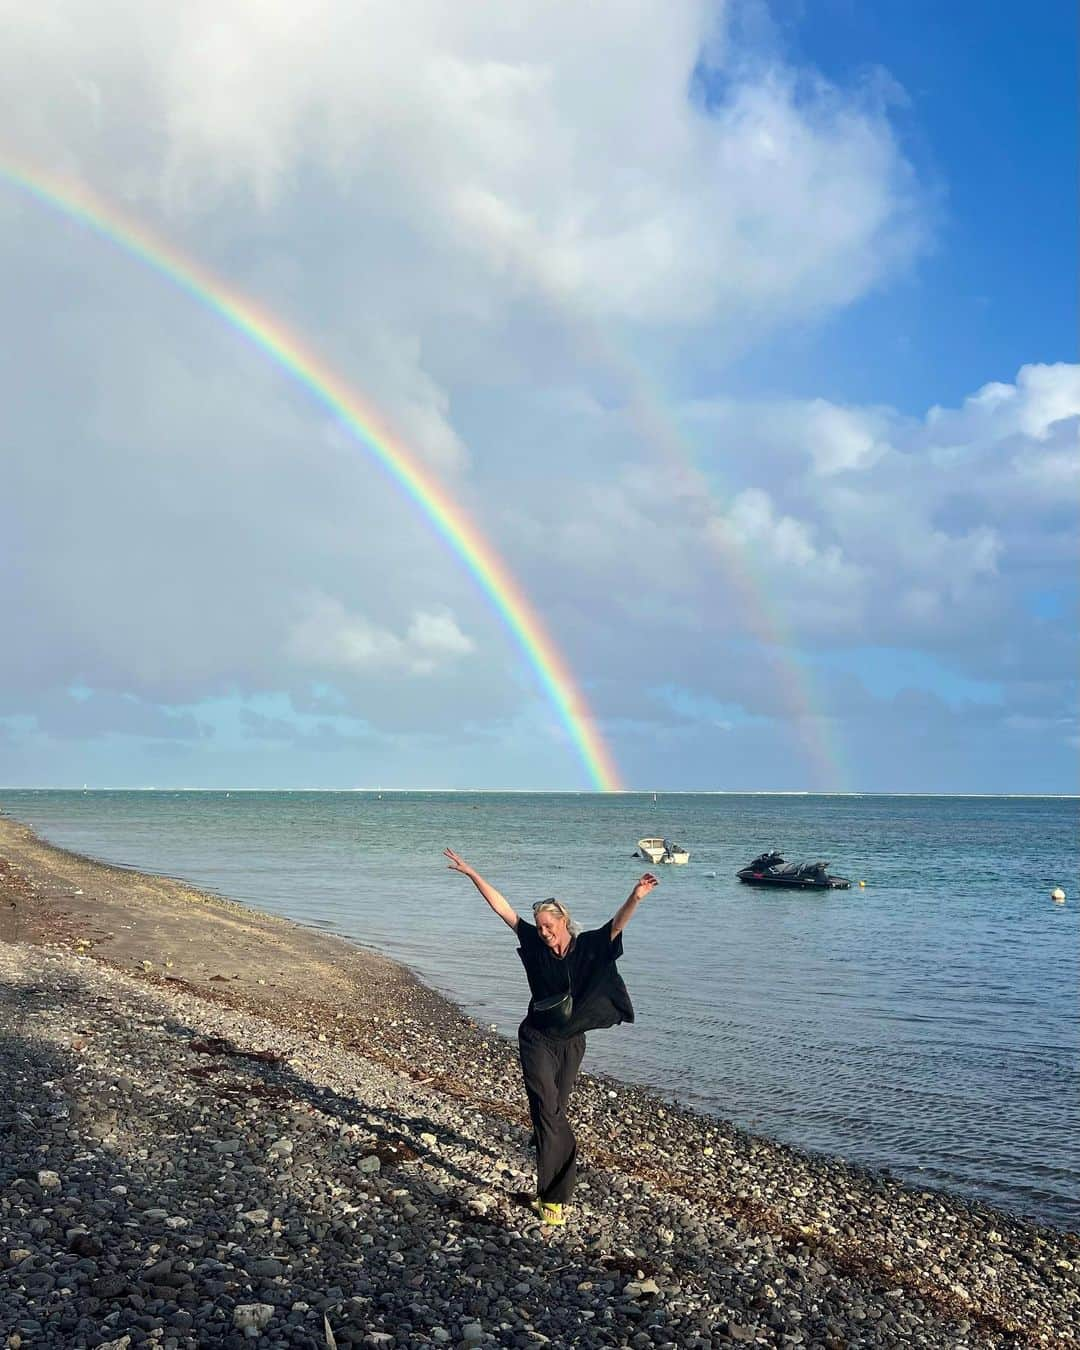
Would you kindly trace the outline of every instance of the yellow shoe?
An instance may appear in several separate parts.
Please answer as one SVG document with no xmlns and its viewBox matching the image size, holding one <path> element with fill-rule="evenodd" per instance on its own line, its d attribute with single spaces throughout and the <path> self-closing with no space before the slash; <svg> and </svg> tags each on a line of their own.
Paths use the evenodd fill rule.
<svg viewBox="0 0 1080 1350">
<path fill-rule="evenodd" d="M 530 1206 L 546 1226 L 563 1226 L 565 1222 L 565 1217 L 563 1213 L 563 1204 L 544 1202 L 537 1197 Z"/>
</svg>

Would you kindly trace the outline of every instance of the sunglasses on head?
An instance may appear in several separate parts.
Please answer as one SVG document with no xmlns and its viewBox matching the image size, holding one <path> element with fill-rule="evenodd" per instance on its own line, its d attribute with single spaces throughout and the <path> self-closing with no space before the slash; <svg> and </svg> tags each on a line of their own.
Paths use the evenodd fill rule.
<svg viewBox="0 0 1080 1350">
<path fill-rule="evenodd" d="M 534 914 L 538 913 L 543 907 L 551 907 L 557 910 L 558 914 L 565 915 L 565 910 L 562 904 L 553 898 L 544 900 L 533 903 L 532 909 Z"/>
</svg>

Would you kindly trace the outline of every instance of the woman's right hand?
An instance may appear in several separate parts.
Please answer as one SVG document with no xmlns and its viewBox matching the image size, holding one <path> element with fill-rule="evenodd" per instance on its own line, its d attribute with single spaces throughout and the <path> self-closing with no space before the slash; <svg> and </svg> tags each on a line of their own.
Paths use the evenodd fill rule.
<svg viewBox="0 0 1080 1350">
<path fill-rule="evenodd" d="M 448 869 L 457 871 L 467 876 L 472 877 L 476 875 L 475 870 L 450 848 L 444 849 L 444 855 L 448 860 Z"/>
</svg>

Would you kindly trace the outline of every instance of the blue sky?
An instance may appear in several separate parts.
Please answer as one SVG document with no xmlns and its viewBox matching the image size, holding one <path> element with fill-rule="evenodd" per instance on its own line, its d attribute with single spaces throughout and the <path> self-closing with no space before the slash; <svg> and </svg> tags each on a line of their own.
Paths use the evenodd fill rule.
<svg viewBox="0 0 1080 1350">
<path fill-rule="evenodd" d="M 50 26 L 12 18 L 0 65 L 15 154 L 39 171 L 81 180 L 220 275 L 319 352 L 474 519 L 515 576 L 581 685 L 628 787 L 651 788 L 1069 792 L 1077 790 L 1076 630 L 1080 380 L 1076 349 L 1076 12 L 1070 4 L 861 4 L 855 0 L 601 3 L 585 8 L 522 2 L 495 27 L 488 6 L 322 0 L 306 18 L 285 2 L 159 14 L 122 2 L 89 33 L 73 0 L 60 0 Z M 518 647 L 431 524 L 281 370 L 134 260 L 6 187 L 0 187 L 0 277 L 17 346 L 0 376 L 7 426 L 0 534 L 12 551 L 0 622 L 20 639 L 0 675 L 0 785 L 582 788 L 589 780 L 579 754 Z"/>
<path fill-rule="evenodd" d="M 885 402 L 915 415 L 936 403 L 953 404 L 988 380 L 1010 380 L 1024 363 L 1074 360 L 1077 340 L 1077 121 L 1075 114 L 1077 11 L 1073 4 L 1052 2 L 1028 7 L 1020 22 L 1015 5 L 994 2 L 866 4 L 853 0 L 778 0 L 763 33 L 759 14 L 754 31 L 760 45 L 780 49 L 845 87 L 868 81 L 896 82 L 889 117 L 928 199 L 931 238 L 917 262 L 887 286 L 832 316 L 826 325 L 793 332 L 784 351 L 783 392 L 863 402 Z M 779 349 L 751 353 L 734 375 L 756 391 L 776 389 Z"/>
</svg>

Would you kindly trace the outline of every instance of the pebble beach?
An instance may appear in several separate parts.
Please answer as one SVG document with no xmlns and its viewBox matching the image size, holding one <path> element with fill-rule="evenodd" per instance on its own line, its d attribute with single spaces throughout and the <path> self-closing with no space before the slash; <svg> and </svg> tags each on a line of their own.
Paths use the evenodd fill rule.
<svg viewBox="0 0 1080 1350">
<path fill-rule="evenodd" d="M 126 1347 L 563 1346 L 1080 1347 L 1080 1237 L 771 1142 L 627 1084 L 583 1074 L 570 1107 L 585 1166 L 565 1229 L 544 1229 L 521 1200 L 534 1178 L 515 1047 L 378 953 L 165 879 L 97 863 L 46 845 L 25 826 L 0 818 L 0 1329 L 6 1347 Z"/>
</svg>

